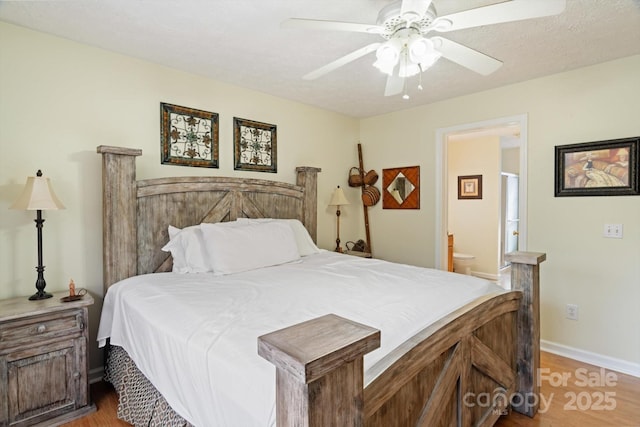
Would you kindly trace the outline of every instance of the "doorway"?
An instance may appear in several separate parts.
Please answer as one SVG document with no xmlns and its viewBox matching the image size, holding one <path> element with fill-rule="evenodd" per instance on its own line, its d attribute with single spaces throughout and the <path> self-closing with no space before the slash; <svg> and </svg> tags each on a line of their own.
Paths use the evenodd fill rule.
<svg viewBox="0 0 640 427">
<path fill-rule="evenodd" d="M 509 146 L 518 148 L 518 174 L 517 186 L 518 200 L 517 204 L 518 218 L 517 243 L 520 250 L 526 250 L 526 204 L 527 172 L 526 168 L 527 116 L 523 115 L 513 116 L 437 129 L 436 134 L 436 210 L 435 233 L 436 237 L 434 264 L 436 268 L 447 270 L 447 253 L 448 217 L 449 179 L 447 145 L 449 140 L 463 134 L 508 136 Z M 501 254 L 497 253 L 496 258 L 501 259 Z M 501 240 L 507 240 L 504 238 L 495 238 Z M 497 175 L 503 171 L 496 171 Z M 495 219 L 500 222 L 500 217 Z"/>
</svg>

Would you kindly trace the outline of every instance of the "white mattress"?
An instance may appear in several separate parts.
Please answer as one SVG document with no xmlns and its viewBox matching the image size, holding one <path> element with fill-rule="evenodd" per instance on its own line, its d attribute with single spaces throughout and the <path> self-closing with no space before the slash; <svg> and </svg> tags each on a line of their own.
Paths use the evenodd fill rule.
<svg viewBox="0 0 640 427">
<path fill-rule="evenodd" d="M 299 262 L 231 275 L 161 273 L 132 277 L 111 286 L 105 298 L 98 334 L 100 345 L 104 345 L 106 340 L 125 349 L 141 371 L 163 395 L 176 412 L 195 426 L 275 426 L 275 367 L 257 354 L 257 337 L 284 327 L 330 313 L 354 320 L 381 330 L 381 347 L 365 356 L 365 371 L 397 346 L 426 326 L 483 294 L 503 291 L 488 281 L 469 276 L 349 256 L 324 251 L 319 254 L 305 257 Z"/>
</svg>

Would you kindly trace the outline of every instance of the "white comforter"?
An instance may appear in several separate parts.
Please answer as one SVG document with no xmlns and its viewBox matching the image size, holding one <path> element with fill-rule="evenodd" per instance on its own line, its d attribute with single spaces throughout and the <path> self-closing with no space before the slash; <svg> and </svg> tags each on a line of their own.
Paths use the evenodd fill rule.
<svg viewBox="0 0 640 427">
<path fill-rule="evenodd" d="M 299 262 L 231 275 L 160 273 L 129 278 L 112 286 L 105 297 L 98 334 L 99 345 L 104 346 L 106 340 L 125 349 L 141 371 L 163 395 L 175 411 L 195 426 L 275 426 L 275 367 L 257 354 L 257 336 L 332 312 L 381 330 L 382 347 L 365 356 L 365 370 L 419 330 L 481 295 L 502 289 L 489 282 L 469 276 L 349 256 L 324 251 L 319 254 L 305 257 Z"/>
</svg>

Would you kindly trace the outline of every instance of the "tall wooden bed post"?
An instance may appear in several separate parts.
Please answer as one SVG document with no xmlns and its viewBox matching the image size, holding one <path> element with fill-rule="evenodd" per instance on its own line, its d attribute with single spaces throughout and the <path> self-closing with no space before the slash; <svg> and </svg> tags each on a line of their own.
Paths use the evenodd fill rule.
<svg viewBox="0 0 640 427">
<path fill-rule="evenodd" d="M 314 167 L 297 167 L 296 170 L 297 175 L 296 184 L 304 188 L 304 200 L 303 213 L 304 217 L 302 221 L 314 242 L 317 242 L 317 174 L 322 170 Z"/>
<path fill-rule="evenodd" d="M 540 300 L 539 281 L 539 265 L 547 258 L 545 253 L 520 252 L 506 253 L 505 259 L 511 262 L 511 278 L 512 288 L 517 291 L 521 291 L 523 295 L 518 313 L 518 342 L 517 365 L 518 370 L 517 387 L 518 396 L 524 398 L 513 402 L 513 408 L 518 412 L 533 417 L 539 408 L 539 387 L 538 374 L 540 366 L 540 315 L 539 304 Z"/>
<path fill-rule="evenodd" d="M 97 152 L 102 154 L 103 170 L 102 176 L 103 188 L 103 273 L 104 289 L 115 282 L 137 275 L 137 202 L 136 167 L 135 163 L 136 157 L 142 155 L 142 150 L 108 146 L 97 146 Z"/>
</svg>

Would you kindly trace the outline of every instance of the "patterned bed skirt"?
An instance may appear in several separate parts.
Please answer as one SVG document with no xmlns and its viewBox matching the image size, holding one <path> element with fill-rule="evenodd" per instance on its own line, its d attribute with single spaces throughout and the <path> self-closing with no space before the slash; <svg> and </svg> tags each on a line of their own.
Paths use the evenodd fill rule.
<svg viewBox="0 0 640 427">
<path fill-rule="evenodd" d="M 104 379 L 113 385 L 119 398 L 117 417 L 137 427 L 147 426 L 170 427 L 194 427 L 177 414 L 169 405 L 165 399 L 139 370 L 123 348 L 116 346 L 109 346 Z"/>
</svg>

